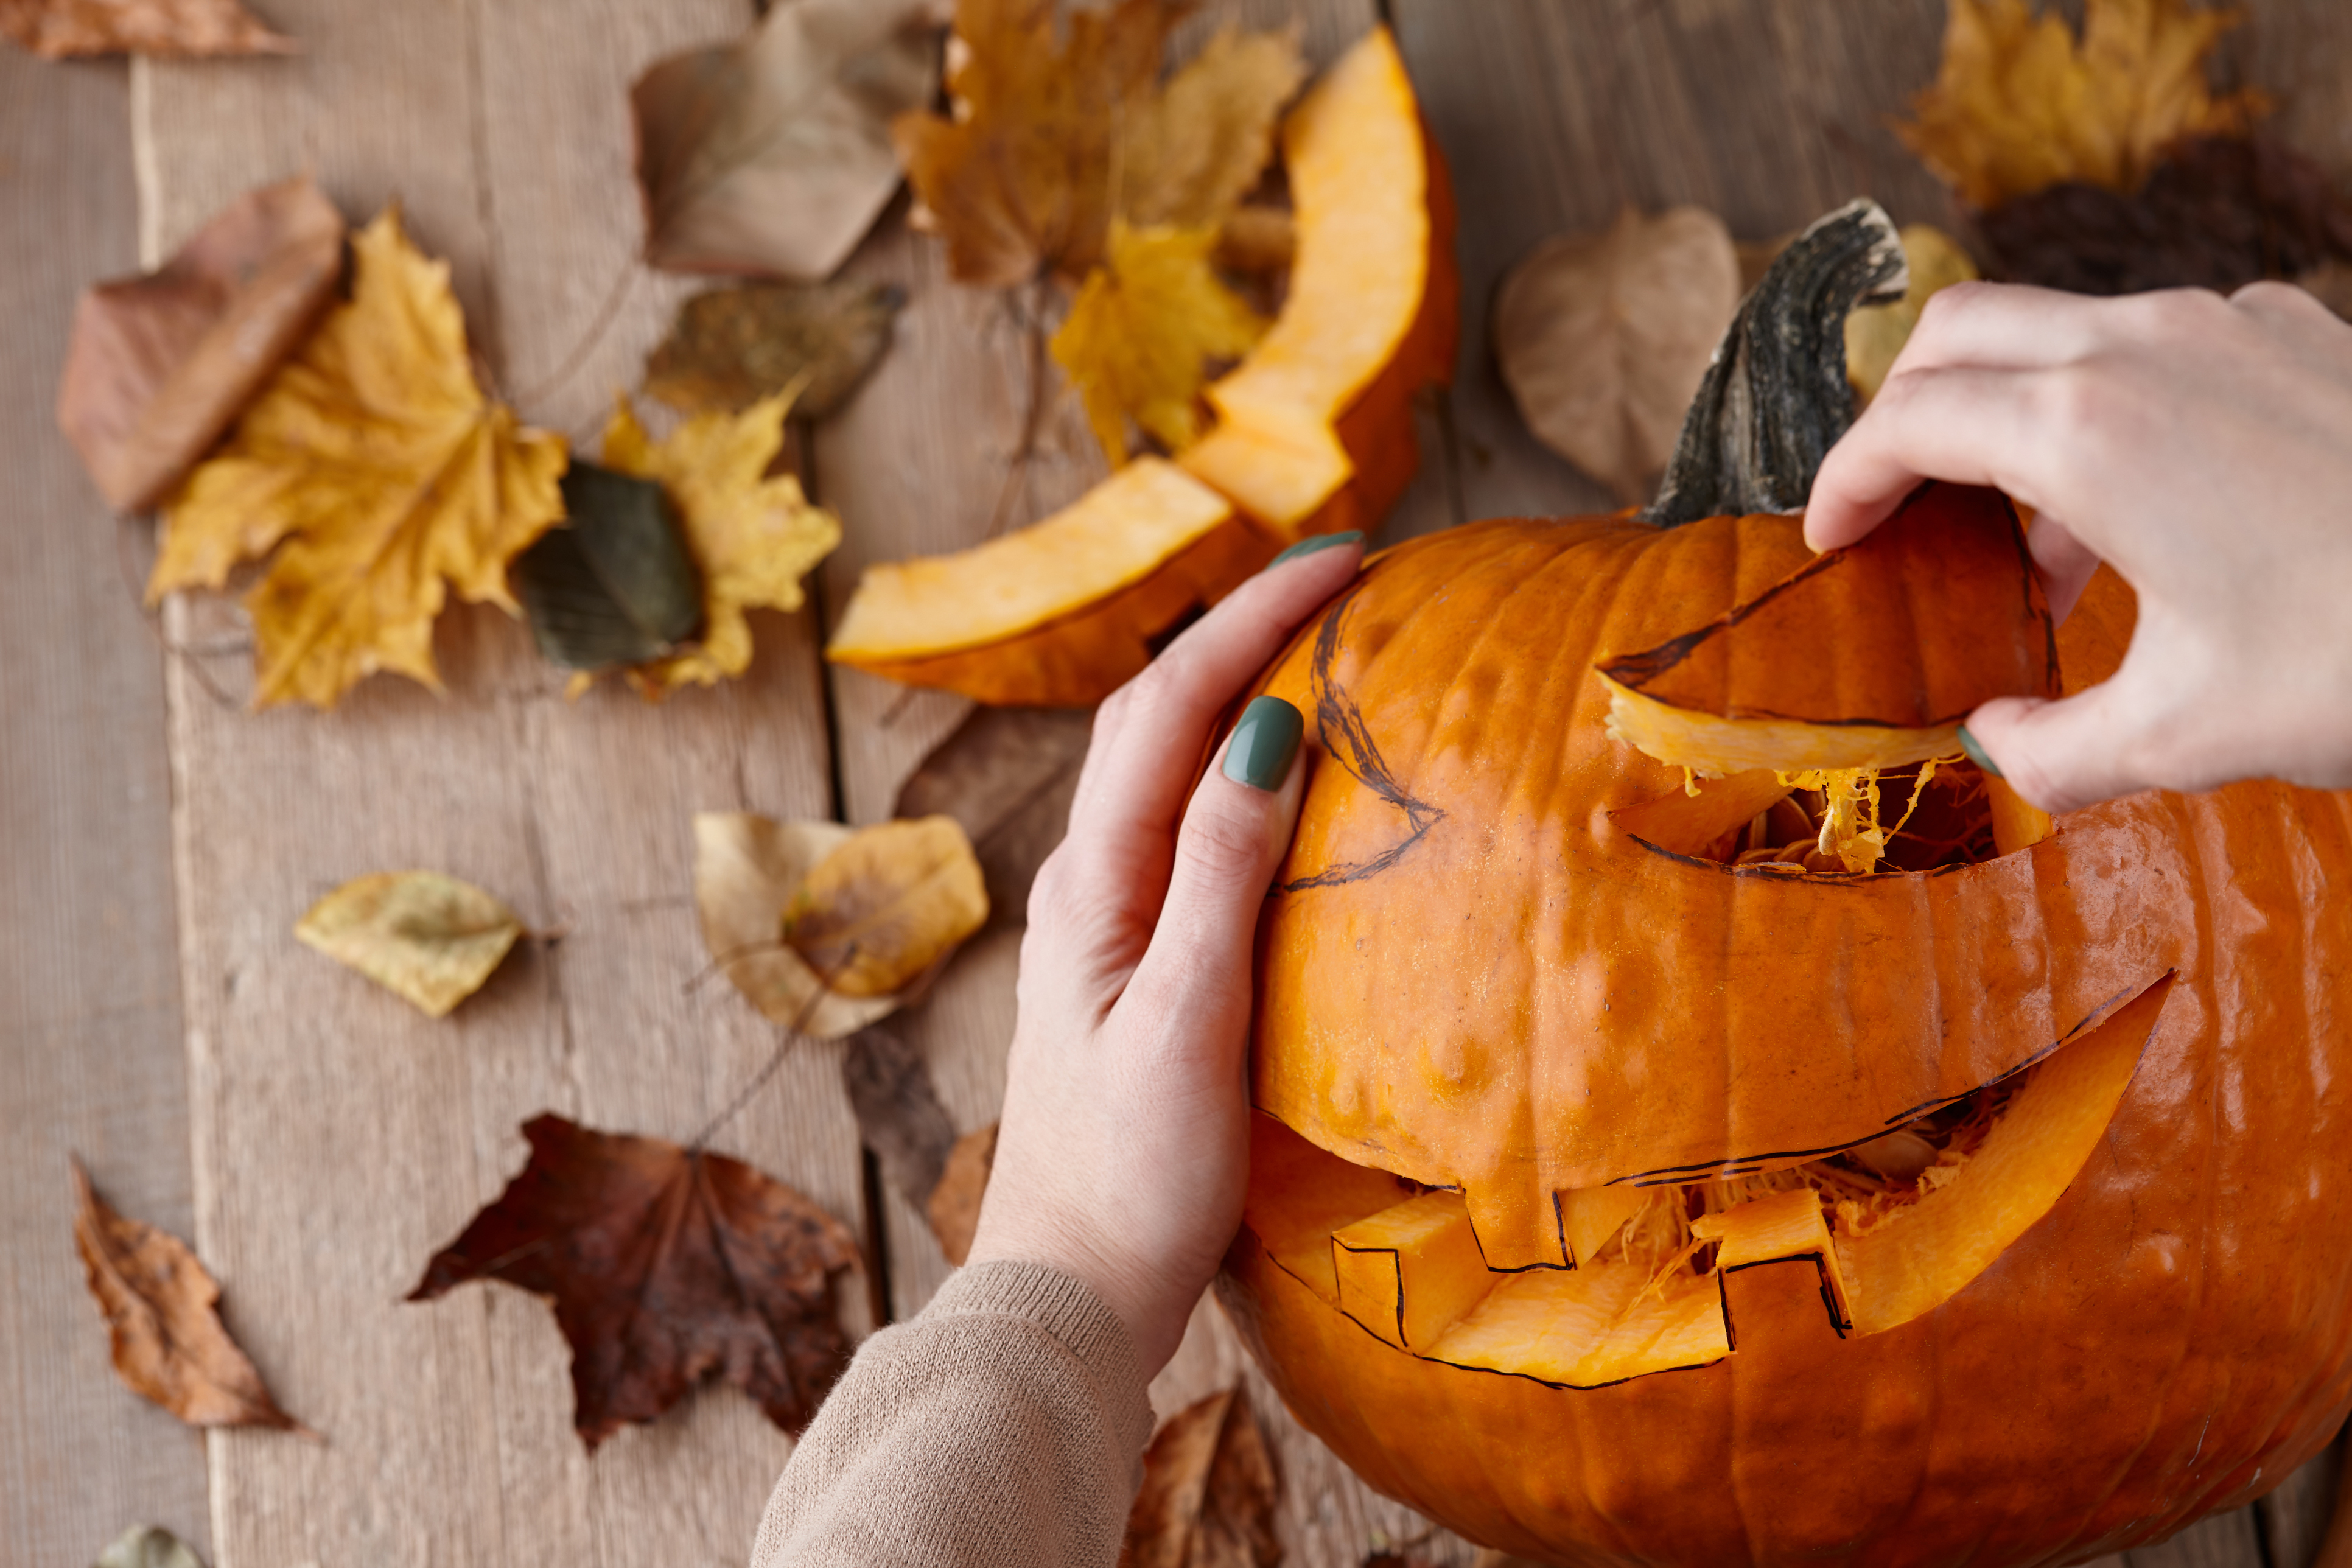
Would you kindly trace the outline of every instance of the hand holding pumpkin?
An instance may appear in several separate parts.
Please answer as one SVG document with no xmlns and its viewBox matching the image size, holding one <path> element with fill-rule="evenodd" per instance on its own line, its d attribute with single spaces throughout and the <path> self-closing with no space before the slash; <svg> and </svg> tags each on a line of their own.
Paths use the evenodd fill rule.
<svg viewBox="0 0 2352 1568">
<path fill-rule="evenodd" d="M 2061 702 L 2011 698 L 1988 702 L 1969 718 L 1969 731 L 2024 796 L 2059 811 L 2152 786 L 2195 792 L 2242 777 L 2274 776 L 2317 788 L 2352 787 L 2352 532 L 2340 519 L 2341 498 L 2352 491 L 2352 330 L 2299 289 L 2260 283 L 2230 298 L 2188 289 L 2101 300 L 2025 288 L 1965 284 L 1937 295 L 1874 403 L 1825 461 L 1812 491 L 1805 538 L 1817 550 L 1850 543 L 1874 529 L 1923 478 L 1998 486 L 2039 512 L 2029 540 L 2062 616 L 2104 560 L 2137 590 L 2139 617 L 2128 655 L 2113 679 Z"/>
<path fill-rule="evenodd" d="M 1322 537 L 1304 558 L 1280 563 L 1235 591 L 1099 710 L 1065 841 L 1041 869 L 1032 892 L 1000 1143 L 970 1260 L 1020 1259 L 1048 1264 L 1086 1282 L 1127 1324 L 1148 1373 L 1166 1363 L 1238 1225 L 1247 1167 L 1249 1110 L 1242 1072 L 1252 1004 L 1251 960 L 1257 913 L 1295 823 L 1302 785 L 1296 711 L 1276 701 L 1263 714 L 1254 706 L 1187 801 L 1198 760 L 1223 710 L 1317 607 L 1349 578 L 1362 553 L 1355 535 Z"/>
</svg>

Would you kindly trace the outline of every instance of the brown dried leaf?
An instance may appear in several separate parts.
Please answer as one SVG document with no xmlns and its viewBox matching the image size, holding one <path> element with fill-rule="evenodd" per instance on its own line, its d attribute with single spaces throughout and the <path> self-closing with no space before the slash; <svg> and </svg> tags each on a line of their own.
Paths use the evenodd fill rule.
<svg viewBox="0 0 2352 1568">
<path fill-rule="evenodd" d="M 1221 224 L 1256 182 L 1271 158 L 1278 114 L 1307 76 L 1296 26 L 1282 32 L 1244 34 L 1230 24 L 1219 30 L 1197 56 L 1172 75 L 1162 89 L 1125 106 L 1116 133 L 1115 162 L 1120 184 L 1114 215 L 1136 226 L 1213 227 Z"/>
<path fill-rule="evenodd" d="M 1024 921 L 1035 872 L 1066 835 L 1070 805 L 1091 736 L 1092 714 L 1087 710 L 978 707 L 933 749 L 901 786 L 892 814 L 902 818 L 945 813 L 962 825 L 982 864 L 992 921 L 1017 924 Z"/>
<path fill-rule="evenodd" d="M 783 910 L 817 864 L 853 836 L 850 828 L 832 822 L 779 822 L 749 813 L 703 813 L 696 816 L 695 899 L 706 943 L 732 983 L 768 1019 L 821 1039 L 843 1037 L 896 1010 L 901 997 L 852 998 L 826 989 L 820 975 L 781 939 Z"/>
<path fill-rule="evenodd" d="M 2294 281 L 2340 317 L 2352 321 L 2352 262 L 2331 258 L 2298 276 Z M 983 865 L 987 859 L 983 850 Z"/>
<path fill-rule="evenodd" d="M 936 90 L 937 55 L 931 0 L 790 0 L 777 5 L 738 43 L 674 55 L 653 65 L 631 88 L 637 146 L 636 169 L 646 217 L 646 259 L 654 267 L 675 271 L 783 275 L 809 280 L 826 277 L 846 258 L 896 190 L 900 174 L 888 131 L 894 117 L 929 104 Z"/>
<path fill-rule="evenodd" d="M 1244 1395 L 1236 1388 L 1207 1396 L 1162 1425 L 1145 1455 L 1143 1484 L 1131 1510 L 1120 1561 L 1121 1568 L 1274 1568 L 1283 1555 L 1271 1521 L 1280 1489 L 1269 1447 Z"/>
<path fill-rule="evenodd" d="M 2267 105 L 2261 94 L 2250 90 L 2215 99 L 2205 85 L 2206 61 L 2220 37 L 2244 18 L 2238 10 L 2192 8 L 2182 0 L 2088 0 L 2080 45 L 2055 9 L 2037 18 L 2023 0 L 1950 0 L 1939 79 L 1915 99 L 1916 122 L 1895 128 L 1909 146 L 1970 205 L 1985 210 L 2066 181 L 2126 193 L 2139 188 L 2169 145 L 2184 137 L 2242 134 Z"/>
<path fill-rule="evenodd" d="M 886 1177 L 908 1203 L 920 1210 L 929 1201 L 941 1178 L 956 1139 L 953 1125 L 939 1099 L 923 1053 L 899 1037 L 879 1028 L 866 1028 L 851 1037 L 842 1061 L 843 1082 L 865 1145 L 877 1155 Z"/>
<path fill-rule="evenodd" d="M 895 995 L 916 983 L 986 922 L 989 903 L 980 866 L 961 826 L 947 816 L 887 822 L 855 832 L 813 868 L 785 908 L 782 939 L 837 994 L 858 999 Z"/>
<path fill-rule="evenodd" d="M 835 1306 L 836 1277 L 858 1259 L 851 1231 L 801 1194 L 740 1161 L 653 1138 L 598 1131 L 545 1113 L 521 1127 L 532 1151 L 527 1165 L 453 1242 L 434 1256 L 409 1301 L 429 1300 L 468 1280 L 495 1279 L 549 1298 L 572 1355 L 575 1428 L 591 1452 L 626 1422 L 651 1422 L 703 1380 L 717 1373 L 746 1391 L 775 1425 L 797 1436 L 845 1364 L 849 1351 Z"/>
<path fill-rule="evenodd" d="M 1539 439 L 1609 487 L 1623 505 L 1645 500 L 1671 455 L 1687 408 L 1739 303 L 1740 267 L 1734 243 L 1719 217 L 1686 205 L 1648 218 L 1628 207 L 1604 234 L 1555 238 L 1541 245 L 1510 271 L 1498 292 L 1493 328 L 1498 363 L 1525 418 Z"/>
<path fill-rule="evenodd" d="M 476 886 L 443 873 L 415 870 L 363 876 L 336 889 L 308 910 L 294 929 L 298 939 L 399 994 L 430 1016 L 442 1017 L 484 984 L 524 931 L 521 921 L 505 903 Z"/>
<path fill-rule="evenodd" d="M 958 0 L 948 87 L 955 104 L 952 114 L 908 113 L 894 122 L 892 132 L 920 206 L 917 220 L 946 239 L 952 275 L 964 283 L 998 288 L 1022 282 L 1051 268 L 1079 277 L 1099 258 L 1112 209 L 1108 174 L 1115 129 L 1123 107 L 1139 100 L 1156 79 L 1168 33 L 1185 9 L 1182 0 L 1118 0 L 1106 10 L 1076 10 L 1060 19 L 1054 0 Z"/>
<path fill-rule="evenodd" d="M 1955 238 L 1933 226 L 1914 224 L 1900 231 L 1910 280 L 1904 299 L 1885 305 L 1863 305 L 1849 313 L 1844 327 L 1847 376 L 1864 405 L 1874 398 L 1916 325 L 1928 299 L 1944 289 L 1981 276 L 1973 260 Z"/>
<path fill-rule="evenodd" d="M 993 1122 L 958 1140 L 948 1154 L 942 1173 L 925 1206 L 926 1218 L 949 1264 L 961 1268 L 967 1261 L 991 1174 L 998 1139 L 999 1124 Z"/>
<path fill-rule="evenodd" d="M 126 512 L 150 509 L 174 487 L 223 434 L 331 304 L 341 268 L 343 225 L 341 216 L 307 175 L 250 191 L 217 215 L 157 272 L 96 284 L 79 300 L 58 397 L 58 420 L 108 501 Z"/>
<path fill-rule="evenodd" d="M 194 1426 L 255 1426 L 308 1433 L 310 1429 L 278 1407 L 253 1364 L 223 1327 L 217 1313 L 218 1286 L 186 1246 L 167 1233 L 120 1215 L 97 1195 L 78 1159 L 71 1167 L 78 1200 L 74 1229 L 89 1290 L 110 1323 L 113 1364 L 126 1385 Z"/>
<path fill-rule="evenodd" d="M 2226 293 L 2263 279 L 2294 279 L 2334 258 L 2352 258 L 2352 209 L 2326 170 L 2308 158 L 2269 138 L 2208 137 L 2176 145 L 2140 189 L 2128 195 L 2078 182 L 2059 184 L 2011 201 L 1977 218 L 1992 271 L 2010 279 L 2088 294 L 2113 295 L 2178 287 L 2207 288 Z"/>
<path fill-rule="evenodd" d="M 128 52 L 164 58 L 180 58 L 296 53 L 296 41 L 271 30 L 235 0 L 0 0 L 0 33 L 36 55 L 49 59 Z"/>
<path fill-rule="evenodd" d="M 799 388 L 793 408 L 801 418 L 824 419 L 856 388 L 889 344 L 894 319 L 906 301 L 905 292 L 893 285 L 847 280 L 811 285 L 761 283 L 706 290 L 683 302 L 668 336 L 646 359 L 645 393 L 684 413 L 740 412 L 763 398 Z"/>
</svg>

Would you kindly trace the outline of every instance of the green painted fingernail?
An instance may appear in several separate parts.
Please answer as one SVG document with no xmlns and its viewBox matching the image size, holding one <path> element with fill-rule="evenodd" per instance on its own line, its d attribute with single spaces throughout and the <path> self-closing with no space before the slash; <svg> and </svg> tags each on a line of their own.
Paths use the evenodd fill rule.
<svg viewBox="0 0 2352 1568">
<path fill-rule="evenodd" d="M 1278 789 L 1286 778 L 1300 744 L 1304 723 L 1297 709 L 1284 700 L 1271 696 L 1261 696 L 1250 701 L 1234 728 L 1223 768 L 1225 777 L 1252 788 L 1270 792 Z"/>
<path fill-rule="evenodd" d="M 1287 562 L 1333 547 L 1360 542 L 1364 537 L 1362 531 L 1350 530 L 1333 533 L 1312 535 L 1285 549 L 1269 562 L 1266 571 Z"/>
<path fill-rule="evenodd" d="M 1980 770 L 1993 777 L 2006 778 L 2002 773 L 1964 725 L 1958 728 L 1958 739 L 1966 754 Z"/>
</svg>

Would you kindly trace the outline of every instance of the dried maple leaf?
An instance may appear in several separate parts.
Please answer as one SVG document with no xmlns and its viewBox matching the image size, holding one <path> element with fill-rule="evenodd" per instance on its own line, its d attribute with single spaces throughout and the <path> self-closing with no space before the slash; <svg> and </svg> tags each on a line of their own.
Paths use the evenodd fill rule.
<svg viewBox="0 0 2352 1568">
<path fill-rule="evenodd" d="M 931 0 L 790 0 L 774 5 L 740 42 L 668 57 L 640 76 L 630 93 L 637 140 L 637 174 L 646 217 L 646 259 L 656 268 L 697 272 L 778 273 L 805 279 L 823 278 L 845 260 L 896 190 L 900 175 L 888 132 L 893 117 L 929 103 L 937 87 L 937 57 Z"/>
<path fill-rule="evenodd" d="M 651 1422 L 707 1377 L 719 1373 L 751 1395 L 775 1425 L 797 1436 L 846 1363 L 848 1349 L 835 1307 L 836 1277 L 858 1259 L 851 1232 L 803 1195 L 740 1161 L 656 1139 L 600 1131 L 544 1113 L 522 1126 L 531 1157 L 496 1202 L 482 1209 L 457 1239 L 435 1255 L 408 1300 L 430 1300 L 467 1281 L 492 1279 L 549 1298 L 572 1353 L 575 1428 L 590 1451 L 628 1422 Z"/>
<path fill-rule="evenodd" d="M 652 441 L 624 397 L 605 430 L 603 454 L 605 464 L 621 472 L 659 481 L 675 501 L 688 552 L 700 574 L 704 603 L 699 643 L 681 652 L 633 668 L 630 679 L 649 700 L 688 684 L 711 685 L 749 668 L 753 648 L 748 609 L 797 610 L 804 600 L 802 579 L 840 542 L 840 522 L 831 512 L 808 503 L 796 478 L 789 474 L 765 477 L 783 441 L 788 402 L 781 395 L 763 399 L 739 415 L 713 413 L 694 416 L 660 442 Z"/>
<path fill-rule="evenodd" d="M 2183 0 L 2089 0 L 2080 45 L 2055 12 L 2036 18 L 2023 0 L 1951 0 L 1938 81 L 1914 100 L 1915 121 L 1896 128 L 1909 146 L 1972 207 L 1987 209 L 2066 181 L 2128 192 L 2142 184 L 2169 144 L 2191 135 L 2242 134 L 2266 106 L 2261 95 L 2248 90 L 2216 99 L 2205 85 L 2206 60 L 2219 37 L 2242 18 L 2237 11 L 2191 9 Z"/>
<path fill-rule="evenodd" d="M 845 280 L 813 285 L 754 284 L 706 290 L 683 302 L 670 333 L 646 359 L 645 394 L 685 413 L 740 410 L 768 395 L 793 393 L 795 410 L 803 418 L 822 420 L 838 408 L 866 375 L 890 342 L 895 317 L 907 300 L 904 291 L 893 285 Z"/>
<path fill-rule="evenodd" d="M 250 1360 L 230 1337 L 217 1316 L 218 1285 L 185 1245 L 165 1232 L 121 1215 L 97 1195 L 78 1159 L 71 1167 L 78 1200 L 74 1229 L 89 1290 L 109 1321 L 114 1366 L 126 1385 L 194 1426 L 256 1426 L 309 1433 L 309 1429 L 278 1406 Z"/>
<path fill-rule="evenodd" d="M 1274 1568 L 1283 1555 L 1272 1524 L 1280 1489 L 1269 1447 L 1244 1394 L 1235 1388 L 1210 1395 L 1168 1419 L 1145 1454 L 1143 1484 L 1132 1506 L 1120 1560 L 1121 1568 Z"/>
<path fill-rule="evenodd" d="M 1092 714 L 1087 710 L 989 707 L 981 705 L 928 754 L 900 787 L 892 814 L 904 819 L 946 813 L 962 825 L 981 862 L 992 920 L 1017 923 L 1024 919 L 1032 883 L 1040 866 L 1065 836 L 1071 804 L 1091 736 Z"/>
<path fill-rule="evenodd" d="M 1213 361 L 1237 358 L 1256 342 L 1266 324 L 1222 282 L 1209 261 L 1218 239 L 1214 228 L 1134 227 L 1114 223 L 1106 262 L 1087 277 L 1049 349 L 1080 395 L 1094 433 L 1113 468 L 1124 464 L 1129 454 L 1130 419 L 1172 452 L 1191 445 L 1202 431 L 1201 397 Z"/>
<path fill-rule="evenodd" d="M 894 820 L 856 831 L 813 867 L 783 910 L 782 939 L 837 994 L 862 999 L 897 994 L 916 983 L 986 922 L 988 904 L 981 867 L 960 824 L 946 815 L 910 820 Z"/>
<path fill-rule="evenodd" d="M 1979 268 L 1955 238 L 1933 226 L 1914 224 L 1901 230 L 1909 279 L 1904 299 L 1884 305 L 1864 305 L 1849 313 L 1844 327 L 1847 375 L 1859 398 L 1865 403 L 1874 397 L 1916 326 L 1928 299 L 1947 287 L 1979 278 Z"/>
<path fill-rule="evenodd" d="M 1062 17 L 1055 0 L 958 0 L 954 27 L 961 53 L 950 62 L 947 85 L 956 105 L 952 116 L 910 112 L 895 121 L 892 132 L 920 205 L 918 218 L 946 239 L 952 275 L 967 284 L 1002 287 L 1024 281 L 1051 268 L 1080 277 L 1102 252 L 1113 207 L 1110 174 L 1113 143 L 1122 108 L 1140 100 L 1155 83 L 1169 31 L 1187 8 L 1182 0 L 1119 0 L 1104 10 L 1077 9 Z"/>
<path fill-rule="evenodd" d="M 1277 117 L 1307 75 L 1296 28 L 1276 33 L 1244 34 L 1230 25 L 1219 31 L 1195 58 L 1175 72 L 1161 89 L 1120 107 L 1114 150 L 1118 184 L 1113 214 L 1137 226 L 1214 227 L 1222 224 L 1256 181 L 1271 158 Z"/>
<path fill-rule="evenodd" d="M 518 612 L 506 583 L 506 563 L 562 515 L 557 483 L 567 459 L 561 437 L 520 426 L 510 410 L 485 400 L 471 370 L 462 319 L 443 264 L 426 259 L 409 244 L 392 208 L 354 238 L 354 297 L 334 310 L 243 416 L 226 447 L 194 470 L 166 509 L 162 551 L 147 588 L 150 601 L 184 586 L 220 586 L 237 560 L 271 556 L 266 573 L 246 599 L 257 637 L 257 707 L 299 699 L 326 709 L 367 674 L 390 669 L 440 689 L 431 649 L 432 626 L 452 584 L 463 597 Z"/>
<path fill-rule="evenodd" d="M 949 1152 L 942 1173 L 924 1207 L 925 1217 L 948 1262 L 961 1268 L 968 1259 L 986 1188 L 991 1178 L 1000 1124 L 993 1122 L 957 1140 Z"/>
<path fill-rule="evenodd" d="M 267 27 L 235 0 L 0 0 L 0 33 L 36 55 L 51 59 L 128 52 L 166 58 L 293 53 L 298 47 L 295 41 Z"/>
<path fill-rule="evenodd" d="M 100 1553 L 92 1568 L 205 1568 L 194 1550 L 170 1531 L 159 1526 L 144 1525 L 131 1527 Z"/>
<path fill-rule="evenodd" d="M 384 986 L 433 1017 L 442 1017 L 484 984 L 524 931 L 521 921 L 505 903 L 472 884 L 438 872 L 414 870 L 366 875 L 341 885 L 314 905 L 295 926 L 295 933 L 303 942 Z"/>
<path fill-rule="evenodd" d="M 340 215 L 308 176 L 299 176 L 248 193 L 216 216 L 157 272 L 96 284 L 79 301 L 58 399 L 58 418 L 106 500 L 122 510 L 144 510 L 163 497 L 210 448 L 330 305 L 341 268 L 344 226 Z"/>
<path fill-rule="evenodd" d="M 1727 230 L 1715 214 L 1684 205 L 1649 218 L 1628 207 L 1606 233 L 1548 240 L 1513 268 L 1501 285 L 1492 321 L 1498 368 L 1537 437 L 1610 488 L 1622 505 L 1643 501 L 1663 471 L 1716 348 L 1732 321 L 1741 296 L 1739 258 Z"/>
</svg>

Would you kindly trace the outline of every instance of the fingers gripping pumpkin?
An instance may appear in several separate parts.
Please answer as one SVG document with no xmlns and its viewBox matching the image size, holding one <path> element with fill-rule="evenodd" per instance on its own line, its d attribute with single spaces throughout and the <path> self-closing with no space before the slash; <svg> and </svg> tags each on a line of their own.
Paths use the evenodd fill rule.
<svg viewBox="0 0 2352 1568">
<path fill-rule="evenodd" d="M 1298 1417 L 1376 1485 L 1479 1541 L 1555 1563 L 2022 1563 L 2080 1561 L 2153 1538 L 2263 1491 L 2323 1443 L 2352 1398 L 2351 916 L 2336 886 L 2352 867 L 2348 798 L 2252 782 L 2195 797 L 2147 794 L 2049 820 L 1959 760 L 1952 727 L 1986 696 L 2080 689 L 2112 671 L 2130 634 L 2129 592 L 2105 575 L 2054 633 L 2013 511 L 1992 492 L 1931 487 L 1863 546 L 1814 559 L 1791 512 L 1849 414 L 1837 331 L 1846 308 L 1900 286 L 1900 255 L 1883 214 L 1861 203 L 1811 230 L 1743 307 L 1650 516 L 1486 522 L 1412 542 L 1377 559 L 1262 679 L 1317 720 L 1298 833 L 1261 923 L 1251 1195 L 1221 1292 Z"/>
</svg>

